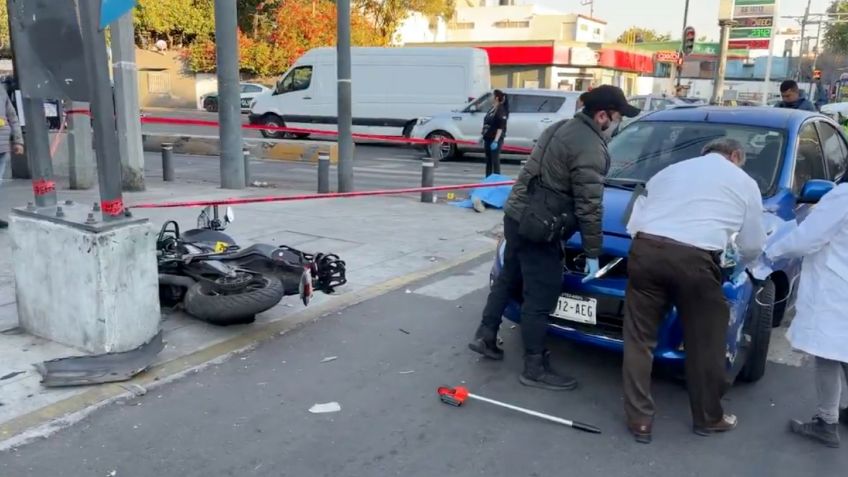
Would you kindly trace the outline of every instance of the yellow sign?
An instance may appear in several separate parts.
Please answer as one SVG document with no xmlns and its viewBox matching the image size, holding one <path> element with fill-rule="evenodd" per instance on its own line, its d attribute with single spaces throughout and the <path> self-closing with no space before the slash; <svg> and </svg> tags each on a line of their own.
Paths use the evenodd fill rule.
<svg viewBox="0 0 848 477">
<path fill-rule="evenodd" d="M 454 200 L 455 198 L 455 193 L 453 192 L 448 192 L 447 195 L 447 200 Z"/>
<path fill-rule="evenodd" d="M 215 253 L 221 253 L 226 251 L 228 247 L 228 244 L 224 242 L 216 242 L 214 249 Z"/>
</svg>

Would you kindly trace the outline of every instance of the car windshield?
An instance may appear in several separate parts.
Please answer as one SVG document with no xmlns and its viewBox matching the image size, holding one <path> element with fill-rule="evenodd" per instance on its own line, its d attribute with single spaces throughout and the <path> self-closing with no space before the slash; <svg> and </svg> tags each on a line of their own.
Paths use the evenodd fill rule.
<svg viewBox="0 0 848 477">
<path fill-rule="evenodd" d="M 740 141 L 746 148 L 746 162 L 744 169 L 757 183 L 763 196 L 772 194 L 785 146 L 785 136 L 784 131 L 753 126 L 692 122 L 636 121 L 616 135 L 609 145 L 611 165 L 608 177 L 618 182 L 629 180 L 636 182 L 646 182 L 658 172 L 667 166 L 701 155 L 702 147 L 712 140 L 726 136 Z"/>
<path fill-rule="evenodd" d="M 481 96 L 468 105 L 462 112 L 484 112 L 489 110 L 492 106 L 492 96 L 491 91 Z"/>
</svg>

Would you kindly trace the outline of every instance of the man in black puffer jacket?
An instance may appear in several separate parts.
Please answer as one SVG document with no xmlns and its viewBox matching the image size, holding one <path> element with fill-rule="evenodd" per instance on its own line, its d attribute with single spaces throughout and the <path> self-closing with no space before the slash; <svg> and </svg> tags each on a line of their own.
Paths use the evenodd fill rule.
<svg viewBox="0 0 848 477">
<path fill-rule="evenodd" d="M 573 219 L 566 225 L 567 233 L 580 229 L 587 262 L 586 272 L 590 274 L 598 271 L 598 258 L 601 254 L 604 177 L 610 167 L 606 143 L 623 115 L 634 118 L 641 111 L 628 104 L 623 92 L 615 86 L 601 86 L 580 96 L 584 109 L 572 119 L 553 124 L 541 135 L 526 165 L 521 171 L 505 206 L 504 231 L 506 243 L 503 268 L 490 292 L 481 323 L 469 348 L 491 359 L 503 359 L 503 351 L 497 347 L 496 338 L 504 310 L 513 291 L 521 285 L 523 298 L 521 314 L 522 337 L 525 349 L 525 366 L 519 380 L 525 385 L 554 390 L 570 390 L 577 386 L 576 380 L 552 371 L 544 344 L 548 318 L 562 291 L 562 244 L 559 238 L 549 242 L 533 242 L 519 234 L 519 225 L 531 202 L 530 185 L 532 179 L 539 178 L 546 188 L 553 190 L 558 202 L 569 205 L 562 212 Z"/>
</svg>

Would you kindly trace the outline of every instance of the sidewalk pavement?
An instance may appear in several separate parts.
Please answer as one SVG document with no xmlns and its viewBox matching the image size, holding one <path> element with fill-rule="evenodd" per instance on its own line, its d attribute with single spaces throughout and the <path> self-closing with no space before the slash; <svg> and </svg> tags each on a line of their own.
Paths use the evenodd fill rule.
<svg viewBox="0 0 848 477">
<path fill-rule="evenodd" d="M 235 220 L 227 230 L 241 243 L 262 242 L 288 245 L 309 252 L 337 252 L 347 263 L 348 283 L 331 296 L 320 294 L 305 308 L 296 296 L 287 297 L 277 306 L 259 316 L 255 324 L 224 328 L 208 325 L 178 312 L 163 311 L 162 327 L 166 346 L 154 365 L 166 370 L 187 371 L 191 362 L 196 365 L 251 346 L 264 337 L 258 330 L 270 330 L 277 335 L 299 324 L 403 286 L 411 281 L 493 252 L 503 214 L 495 210 L 480 214 L 443 204 L 424 204 L 410 196 L 327 199 L 309 201 L 239 205 L 234 207 Z M 87 387 L 47 389 L 39 384 L 40 377 L 32 365 L 36 362 L 85 353 L 24 333 L 18 328 L 9 235 L 9 231 L 0 231 L 0 449 L 6 440 L 38 427 L 51 427 L 50 422 L 80 412 L 112 395 Z M 192 182 L 165 183 L 148 177 L 146 192 L 125 194 L 124 203 L 213 199 L 217 198 L 293 194 L 307 191 L 247 189 L 243 191 L 227 191 Z M 157 230 L 166 219 L 176 219 L 184 228 L 192 228 L 200 208 L 175 208 L 171 209 L 135 209 L 133 215 L 148 218 Z M 5 181 L 0 189 L 0 218 L 5 218 L 10 208 L 33 201 L 30 181 Z M 98 190 L 72 191 L 67 189 L 67 179 L 58 178 L 59 201 L 98 202 Z M 182 358 L 182 366 L 168 366 Z"/>
</svg>

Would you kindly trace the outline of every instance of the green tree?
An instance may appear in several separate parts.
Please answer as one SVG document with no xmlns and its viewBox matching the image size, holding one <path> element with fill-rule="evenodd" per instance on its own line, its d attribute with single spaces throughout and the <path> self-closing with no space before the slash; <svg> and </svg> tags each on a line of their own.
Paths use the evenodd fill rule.
<svg viewBox="0 0 848 477">
<path fill-rule="evenodd" d="M 181 48 L 189 45 L 196 40 L 210 38 L 214 32 L 214 0 L 139 0 L 134 17 L 137 38 L 142 45 L 150 44 L 160 39 L 165 39 L 171 48 Z"/>
<path fill-rule="evenodd" d="M 416 12 L 420 13 L 431 19 L 441 18 L 447 21 L 453 17 L 456 5 L 455 0 L 354 0 L 354 5 L 370 22 L 376 28 L 384 43 L 391 43 L 400 24 L 409 17 L 411 13 Z"/>
<path fill-rule="evenodd" d="M 848 24 L 842 23 L 829 23 L 826 27 L 824 38 L 824 43 L 825 49 L 829 52 L 837 54 L 848 54 Z M 828 9 L 828 13 L 837 13 L 848 14 L 848 1 L 842 0 L 837 0 L 832 3 Z"/>
<path fill-rule="evenodd" d="M 660 42 L 669 41 L 671 38 L 669 34 L 660 34 L 653 30 L 634 26 L 629 28 L 622 33 L 616 40 L 617 43 L 633 43 Z"/>
<path fill-rule="evenodd" d="M 281 74 L 298 58 L 309 49 L 325 46 L 333 46 L 336 42 L 336 4 L 330 0 L 286 0 L 281 2 L 271 2 L 257 10 L 261 18 L 257 23 L 258 27 L 248 34 L 240 30 L 239 35 L 240 68 L 242 72 L 264 77 Z M 190 45 L 184 52 L 184 58 L 190 70 L 196 72 L 214 72 L 216 67 L 215 57 L 216 53 L 214 41 L 211 36 Z M 358 12 L 353 12 L 351 19 L 351 41 L 354 46 L 381 46 L 385 45 L 376 29 Z M 266 28 L 261 26 L 266 22 L 274 27 Z M 253 28 L 252 20 L 247 27 Z"/>
<path fill-rule="evenodd" d="M 0 55 L 5 56 L 11 55 L 11 50 L 9 24 L 9 19 L 7 7 L 7 2 L 0 0 Z"/>
</svg>

